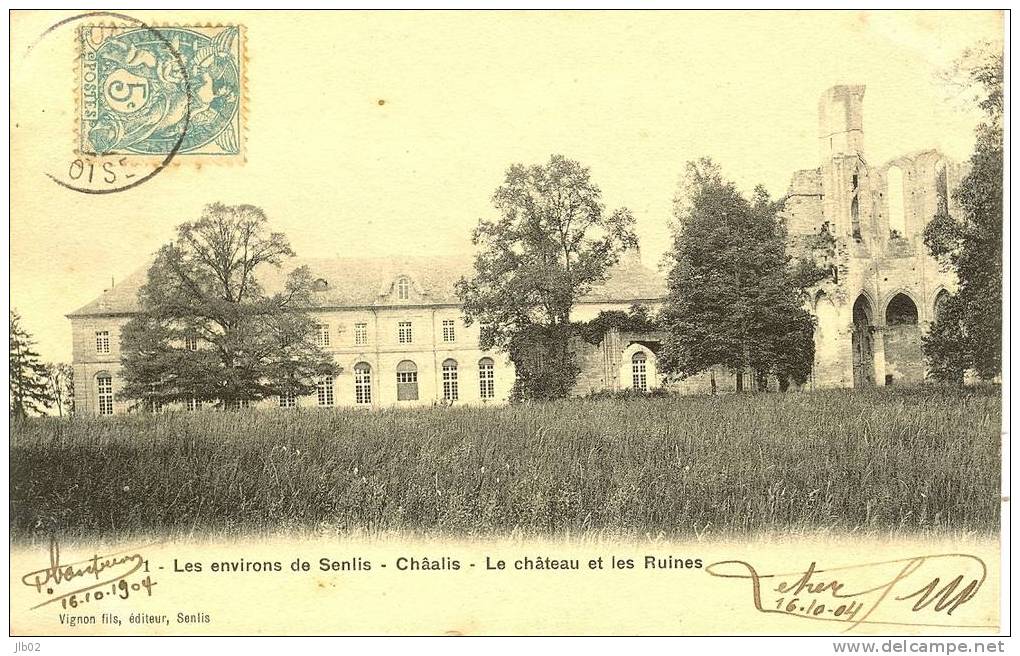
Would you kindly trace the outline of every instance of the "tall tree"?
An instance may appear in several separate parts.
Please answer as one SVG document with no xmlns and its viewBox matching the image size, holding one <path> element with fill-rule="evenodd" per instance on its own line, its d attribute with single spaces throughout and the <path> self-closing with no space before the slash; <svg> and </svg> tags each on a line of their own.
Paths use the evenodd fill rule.
<svg viewBox="0 0 1020 656">
<path fill-rule="evenodd" d="M 139 294 L 141 310 L 125 327 L 122 334 L 122 359 L 125 385 L 121 396 L 149 408 L 175 402 L 210 402 L 232 407 L 277 395 L 303 395 L 313 393 L 317 377 L 337 375 L 338 370 L 332 358 L 314 343 L 315 322 L 306 312 L 314 305 L 312 277 L 306 267 L 297 268 L 287 276 L 283 289 L 270 294 L 263 289 L 256 274 L 270 267 L 280 268 L 294 254 L 284 234 L 268 232 L 265 212 L 251 205 L 227 206 L 218 203 L 207 206 L 197 221 L 180 224 L 176 241 L 161 248 Z"/>
<path fill-rule="evenodd" d="M 21 319 L 16 311 L 11 310 L 9 316 L 9 413 L 12 418 L 25 418 L 29 413 L 40 414 L 47 408 L 52 406 L 54 400 L 49 388 L 47 367 L 40 359 L 39 355 L 34 349 L 35 342 L 30 334 L 21 324 Z"/>
<path fill-rule="evenodd" d="M 469 321 L 480 320 L 482 348 L 499 348 L 509 353 L 518 368 L 517 397 L 564 397 L 577 373 L 567 346 L 571 330 L 571 313 L 576 299 L 604 280 L 623 252 L 637 244 L 632 213 L 625 208 L 606 211 L 599 187 L 592 181 L 588 167 L 559 155 L 553 155 L 545 165 L 512 165 L 491 199 L 499 216 L 494 220 L 481 219 L 472 236 L 477 249 L 472 279 L 462 279 L 456 287 Z M 537 348 L 542 353 L 537 361 L 526 354 L 534 354 Z"/>
<path fill-rule="evenodd" d="M 47 364 L 47 383 L 59 416 L 70 415 L 74 413 L 74 385 L 73 368 L 70 364 L 62 363 Z"/>
<path fill-rule="evenodd" d="M 979 89 L 984 93 L 978 104 L 986 112 L 986 121 L 977 127 L 975 148 L 970 160 L 970 169 L 953 194 L 961 209 L 959 216 L 952 216 L 944 205 L 925 228 L 924 239 L 934 257 L 948 270 L 955 272 L 959 285 L 957 291 L 940 304 L 940 312 L 923 341 L 923 349 L 928 361 L 930 375 L 938 380 L 962 382 L 965 370 L 973 369 L 982 378 L 993 378 L 1001 372 L 1002 337 L 1003 167 L 1003 58 L 1001 50 L 985 48 L 968 51 L 953 69 L 970 80 L 970 88 Z"/>
<path fill-rule="evenodd" d="M 786 233 L 778 214 L 782 204 L 772 201 L 765 190 L 758 186 L 751 201 L 744 198 L 713 161 L 707 158 L 687 164 L 684 181 L 675 205 L 674 244 L 669 256 L 673 264 L 668 276 L 668 296 L 660 315 L 660 323 L 667 335 L 658 359 L 666 372 L 689 376 L 719 365 L 739 374 L 750 373 L 762 385 L 770 374 L 777 377 L 783 390 L 791 381 L 802 385 L 809 375 L 814 356 L 813 319 L 804 307 L 804 286 L 809 283 L 794 268 L 786 251 Z M 743 378 L 738 376 L 738 389 Z"/>
</svg>

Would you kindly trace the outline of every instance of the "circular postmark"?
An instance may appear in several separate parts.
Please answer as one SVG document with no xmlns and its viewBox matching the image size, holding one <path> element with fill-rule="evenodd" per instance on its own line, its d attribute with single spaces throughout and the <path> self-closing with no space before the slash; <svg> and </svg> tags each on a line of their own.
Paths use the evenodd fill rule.
<svg viewBox="0 0 1020 656">
<path fill-rule="evenodd" d="M 64 19 L 47 28 L 26 51 L 25 58 L 45 59 L 39 54 L 44 43 L 50 43 L 56 35 L 74 34 L 78 61 L 75 122 L 68 129 L 76 127 L 74 147 L 65 150 L 59 137 L 43 147 L 48 151 L 43 174 L 62 188 L 86 194 L 108 194 L 126 191 L 147 182 L 164 170 L 185 145 L 190 133 L 195 92 L 188 63 L 164 28 L 156 29 L 133 17 L 119 13 L 98 11 L 80 14 Z M 107 42 L 120 43 L 118 37 L 129 34 L 144 35 L 142 39 L 134 36 L 127 49 L 131 57 L 119 67 L 94 54 Z M 109 147 L 163 127 L 162 153 L 157 147 L 136 151 Z M 172 108 L 173 113 L 157 121 L 152 107 Z M 90 26 L 88 22 L 101 20 L 125 23 L 119 26 Z M 113 44 L 110 48 L 111 58 L 125 53 Z M 103 97 L 105 114 L 98 112 L 100 92 Z M 148 78 L 154 63 L 158 66 L 155 79 Z M 129 118 L 120 122 L 109 117 L 117 115 Z M 66 110 L 51 113 L 58 117 L 66 116 Z M 149 123 L 136 121 L 144 114 Z M 62 131 L 60 125 L 48 127 Z M 117 132 L 134 128 L 131 132 Z"/>
</svg>

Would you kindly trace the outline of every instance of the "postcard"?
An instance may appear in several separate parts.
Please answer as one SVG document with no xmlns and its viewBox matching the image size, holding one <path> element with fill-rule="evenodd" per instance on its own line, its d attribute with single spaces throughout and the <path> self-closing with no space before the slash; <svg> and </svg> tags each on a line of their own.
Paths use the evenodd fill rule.
<svg viewBox="0 0 1020 656">
<path fill-rule="evenodd" d="M 1003 274 L 1004 153 L 1008 144 L 1008 45 L 1003 11 L 505 11 L 20 10 L 10 13 L 9 619 L 13 653 L 36 651 L 51 636 L 814 636 L 895 653 L 951 643 L 956 651 L 1000 651 L 1007 633 L 1009 505 Z"/>
</svg>

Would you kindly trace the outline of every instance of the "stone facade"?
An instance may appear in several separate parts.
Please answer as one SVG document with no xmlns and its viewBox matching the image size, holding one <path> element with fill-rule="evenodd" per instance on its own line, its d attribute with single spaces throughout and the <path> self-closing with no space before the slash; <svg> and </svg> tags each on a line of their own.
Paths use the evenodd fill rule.
<svg viewBox="0 0 1020 656">
<path fill-rule="evenodd" d="M 318 304 L 312 311 L 319 324 L 319 344 L 333 355 L 342 372 L 333 380 L 324 382 L 316 394 L 294 399 L 294 406 L 353 406 L 373 407 L 430 405 L 438 403 L 473 404 L 506 402 L 516 379 L 514 368 L 505 355 L 480 349 L 478 324 L 466 325 L 453 285 L 461 275 L 470 275 L 471 263 L 460 259 L 419 257 L 394 260 L 338 259 L 298 261 L 293 265 L 308 265 L 316 279 Z M 138 308 L 137 292 L 146 279 L 146 265 L 90 303 L 71 314 L 77 411 L 90 414 L 117 414 L 128 411 L 128 403 L 117 398 L 123 381 L 120 370 L 120 332 Z M 603 311 L 630 309 L 631 305 L 659 301 L 663 295 L 662 278 L 632 257 L 616 268 L 609 280 L 578 301 L 575 312 L 579 320 L 591 319 Z M 270 291 L 282 285 L 283 272 L 270 269 L 260 273 L 259 280 Z M 260 403 L 266 407 L 279 407 L 285 401 L 271 398 Z"/>
</svg>

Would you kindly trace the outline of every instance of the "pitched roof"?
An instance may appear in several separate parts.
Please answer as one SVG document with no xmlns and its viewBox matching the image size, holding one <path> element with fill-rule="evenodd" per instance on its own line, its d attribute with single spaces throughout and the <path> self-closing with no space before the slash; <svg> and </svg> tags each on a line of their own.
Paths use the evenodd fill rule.
<svg viewBox="0 0 1020 656">
<path fill-rule="evenodd" d="M 280 268 L 268 266 L 259 269 L 257 276 L 266 291 L 271 293 L 281 289 L 290 271 L 300 266 L 308 266 L 313 278 L 325 281 L 325 287 L 316 293 L 320 307 L 365 307 L 397 305 L 390 302 L 388 295 L 395 281 L 401 276 L 409 278 L 420 301 L 416 304 L 433 305 L 459 304 L 455 291 L 455 283 L 463 276 L 471 276 L 472 260 L 461 257 L 404 256 L 387 258 L 293 258 Z M 622 302 L 662 298 L 666 292 L 664 276 L 642 265 L 634 258 L 625 258 L 612 272 L 608 280 L 578 302 Z M 135 271 L 91 302 L 67 315 L 72 318 L 85 316 L 131 314 L 139 311 L 138 291 L 145 283 L 150 262 Z"/>
</svg>

